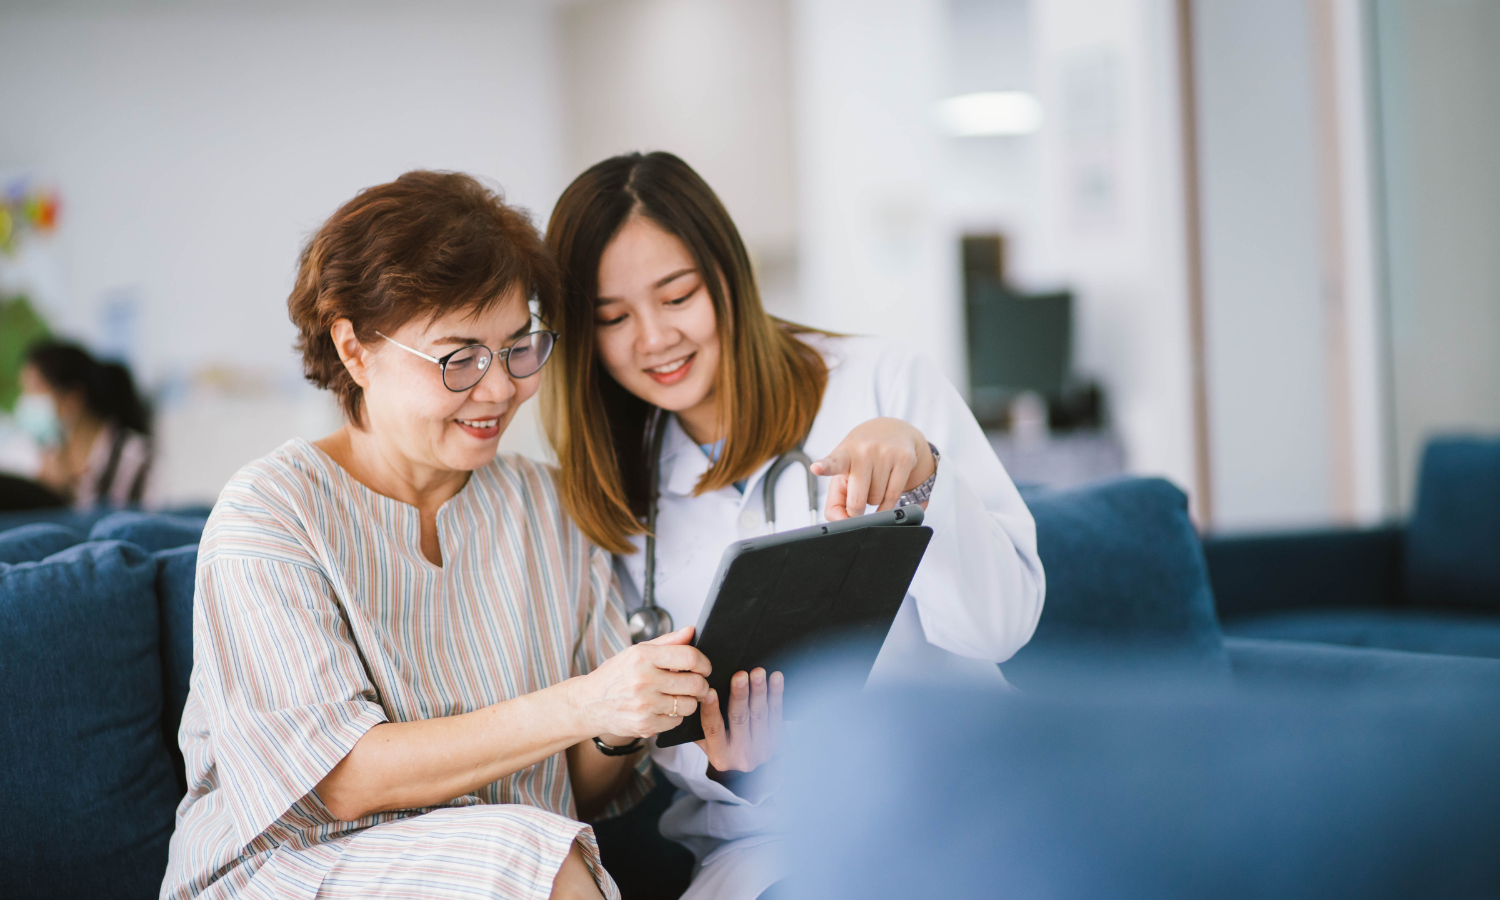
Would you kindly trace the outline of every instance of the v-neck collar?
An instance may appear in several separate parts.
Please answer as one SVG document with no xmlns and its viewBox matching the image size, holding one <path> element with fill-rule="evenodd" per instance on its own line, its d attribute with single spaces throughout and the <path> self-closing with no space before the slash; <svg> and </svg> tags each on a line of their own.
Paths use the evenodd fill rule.
<svg viewBox="0 0 1500 900">
<path fill-rule="evenodd" d="M 710 467 L 711 463 L 699 445 L 687 434 L 675 414 L 670 418 L 663 440 L 660 474 L 663 492 L 683 496 L 691 496 L 700 480 Z M 771 459 L 764 462 L 746 479 L 744 492 L 740 495 L 741 506 L 750 495 L 754 487 L 775 462 Z"/>
</svg>

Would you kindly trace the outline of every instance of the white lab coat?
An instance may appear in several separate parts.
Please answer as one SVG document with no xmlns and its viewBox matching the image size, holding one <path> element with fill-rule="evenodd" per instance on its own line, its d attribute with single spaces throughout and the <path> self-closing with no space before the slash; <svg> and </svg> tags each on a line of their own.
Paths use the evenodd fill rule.
<svg viewBox="0 0 1500 900">
<path fill-rule="evenodd" d="M 963 679 L 1005 684 L 998 667 L 1030 639 L 1041 612 L 1045 577 L 1037 554 L 1034 520 L 960 395 L 929 361 L 893 342 L 870 338 L 808 336 L 803 339 L 821 351 L 830 368 L 828 385 L 803 449 L 814 461 L 827 455 L 859 424 L 876 417 L 897 417 L 917 427 L 942 454 L 924 520 L 934 535 L 873 669 L 869 681 Z M 763 487 L 770 460 L 748 478 L 743 495 L 732 486 L 694 498 L 691 493 L 710 461 L 673 418 L 666 431 L 660 466 L 661 493 L 657 522 L 656 602 L 669 612 L 676 627 L 697 622 L 725 546 L 735 541 L 771 532 L 763 516 Z M 707 776 L 707 756 L 692 743 L 652 751 L 654 761 L 680 790 L 661 822 L 663 834 L 688 846 L 698 857 L 699 870 L 685 899 L 713 897 L 752 900 L 781 876 L 775 845 L 774 796 L 745 799 Z M 776 490 L 777 530 L 809 525 L 805 474 L 795 465 L 780 478 Z M 643 551 L 616 560 L 628 598 L 638 597 L 644 570 Z M 829 479 L 821 478 L 818 505 L 820 522 Z"/>
</svg>

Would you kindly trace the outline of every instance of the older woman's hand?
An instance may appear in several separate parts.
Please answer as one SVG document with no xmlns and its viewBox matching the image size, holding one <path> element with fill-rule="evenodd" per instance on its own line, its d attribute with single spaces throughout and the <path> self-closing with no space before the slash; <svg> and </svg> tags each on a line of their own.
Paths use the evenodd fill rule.
<svg viewBox="0 0 1500 900">
<path fill-rule="evenodd" d="M 649 737 L 672 728 L 681 723 L 681 718 L 697 709 L 699 701 L 709 693 L 706 677 L 712 671 L 707 657 L 690 645 L 694 628 L 688 626 L 651 641 L 633 645 L 606 661 L 591 673 L 572 681 L 573 704 L 587 726 L 586 731 L 600 736 Z"/>
<path fill-rule="evenodd" d="M 704 751 L 714 769 L 720 772 L 751 772 L 766 762 L 774 755 L 778 746 L 782 721 L 784 678 L 780 671 L 767 675 L 765 669 L 758 667 L 749 672 L 738 671 L 731 680 L 727 726 L 715 692 L 710 692 L 703 702 L 701 716 L 705 739 L 697 743 Z"/>
</svg>

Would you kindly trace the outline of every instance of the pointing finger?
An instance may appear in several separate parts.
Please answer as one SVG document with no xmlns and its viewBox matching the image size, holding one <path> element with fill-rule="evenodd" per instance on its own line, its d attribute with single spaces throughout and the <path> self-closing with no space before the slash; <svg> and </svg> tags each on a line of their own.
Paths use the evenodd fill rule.
<svg viewBox="0 0 1500 900">
<path fill-rule="evenodd" d="M 850 463 L 850 459 L 848 454 L 840 448 L 836 449 L 826 457 L 813 463 L 812 468 L 814 475 L 825 477 L 847 473 Z"/>
</svg>

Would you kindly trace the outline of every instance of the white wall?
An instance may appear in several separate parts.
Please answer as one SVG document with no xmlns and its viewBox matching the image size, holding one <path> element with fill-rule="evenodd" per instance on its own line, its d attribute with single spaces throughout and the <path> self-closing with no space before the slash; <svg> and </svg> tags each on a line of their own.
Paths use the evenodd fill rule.
<svg viewBox="0 0 1500 900">
<path fill-rule="evenodd" d="M 106 4 L 26 5 L 0 12 L 0 53 L 8 73 L 0 82 L 0 168 L 35 167 L 56 180 L 66 202 L 59 248 L 67 286 L 53 320 L 66 331 L 98 342 L 107 297 L 138 297 L 140 345 L 132 358 L 147 385 L 173 383 L 186 419 L 174 424 L 172 402 L 164 410 L 169 500 L 207 499 L 235 468 L 302 429 L 329 425 L 326 406 L 300 392 L 285 303 L 301 244 L 329 213 L 360 189 L 418 167 L 464 170 L 496 180 L 511 199 L 545 216 L 565 180 L 554 11 L 542 3 L 282 4 L 253 8 L 148 1 L 119 9 Z M 228 393 L 185 389 L 185 375 L 211 366 L 232 368 L 243 387 Z M 222 403 L 238 415 L 200 407 Z"/>
<path fill-rule="evenodd" d="M 1174 19 L 1171 0 L 1035 0 L 1032 7 L 1037 91 L 1049 118 L 1038 136 L 1041 162 L 1037 277 L 1069 284 L 1075 288 L 1075 367 L 1105 385 L 1114 425 L 1123 440 L 1131 472 L 1164 475 L 1191 492 L 1195 478 L 1180 119 Z"/>
<path fill-rule="evenodd" d="M 1324 268 L 1319 249 L 1320 211 L 1314 100 L 1313 59 L 1308 0 L 1196 0 L 1194 13 L 1205 283 L 1206 331 L 1215 527 L 1229 530 L 1323 523 L 1333 518 L 1327 421 L 1330 415 L 1325 374 Z"/>
<path fill-rule="evenodd" d="M 1037 224 L 1037 143 L 1035 135 L 1017 136 L 949 137 L 942 140 L 939 174 L 940 204 L 945 218 L 957 234 L 998 232 L 1006 236 L 1007 278 L 1024 285 L 1034 281 L 1031 255 Z M 943 95 L 950 96 L 983 91 L 1035 91 L 1030 0 L 947 0 L 942 60 L 944 64 Z"/>
<path fill-rule="evenodd" d="M 879 335 L 902 340 L 931 357 L 957 385 L 966 385 L 957 231 L 941 203 L 943 147 L 932 117 L 932 105 L 945 94 L 945 8 L 941 0 L 795 0 L 792 8 L 793 84 L 802 318 L 810 324 L 845 332 Z"/>
<path fill-rule="evenodd" d="M 1500 92 L 1500 4 L 1467 0 L 1436 3 L 1408 0 L 1381 0 L 1375 5 L 1378 36 L 1384 184 L 1396 443 L 1397 502 L 1406 509 L 1414 499 L 1416 469 L 1423 443 L 1434 434 L 1458 431 L 1500 432 L 1500 165 L 1500 112 L 1495 99 Z"/>
<path fill-rule="evenodd" d="M 785 0 L 592 0 L 570 4 L 561 11 L 561 41 L 566 101 L 569 179 L 594 163 L 621 152 L 665 150 L 682 157 L 705 178 L 728 208 L 757 266 L 765 302 L 773 312 L 795 316 L 795 212 L 792 152 L 788 12 Z"/>
</svg>

